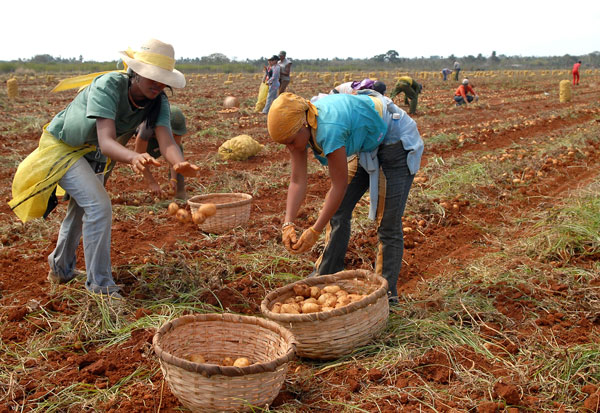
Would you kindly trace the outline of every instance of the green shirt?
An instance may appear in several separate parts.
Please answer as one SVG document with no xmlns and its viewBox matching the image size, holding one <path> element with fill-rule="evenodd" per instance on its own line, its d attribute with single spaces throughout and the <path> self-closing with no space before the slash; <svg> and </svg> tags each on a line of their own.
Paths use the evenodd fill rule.
<svg viewBox="0 0 600 413">
<path fill-rule="evenodd" d="M 80 146 L 86 144 L 98 145 L 98 140 L 96 124 L 96 118 L 114 119 L 117 136 L 132 134 L 145 117 L 148 109 L 136 109 L 131 107 L 128 96 L 128 78 L 125 74 L 114 72 L 98 76 L 90 85 L 80 92 L 68 106 L 54 117 L 47 129 L 55 137 L 71 146 Z M 156 125 L 170 128 L 170 109 L 168 99 L 163 95 L 159 114 Z M 105 157 L 98 152 L 97 161 L 105 161 Z"/>
</svg>

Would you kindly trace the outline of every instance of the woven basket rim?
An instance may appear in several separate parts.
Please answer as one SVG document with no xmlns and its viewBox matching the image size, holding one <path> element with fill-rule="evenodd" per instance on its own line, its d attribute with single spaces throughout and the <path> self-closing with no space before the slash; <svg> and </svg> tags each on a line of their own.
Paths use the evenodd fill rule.
<svg viewBox="0 0 600 413">
<path fill-rule="evenodd" d="M 198 207 L 204 203 L 210 203 L 210 199 L 215 197 L 222 196 L 236 196 L 240 198 L 240 200 L 224 203 L 218 203 L 214 204 L 217 209 L 229 208 L 242 206 L 252 202 L 252 196 L 248 194 L 244 193 L 208 193 L 210 194 L 197 195 L 193 196 L 187 200 L 188 205 Z"/>
<path fill-rule="evenodd" d="M 261 311 L 267 318 L 281 322 L 301 322 L 324 321 L 334 317 L 353 312 L 359 310 L 377 302 L 382 296 L 387 295 L 388 284 L 386 279 L 371 271 L 365 270 L 345 270 L 338 273 L 307 278 L 295 282 L 278 288 L 272 291 L 265 297 L 261 303 Z M 334 283 L 341 279 L 358 278 L 362 278 L 371 279 L 381 284 L 377 289 L 359 301 L 347 305 L 327 312 L 320 312 L 305 314 L 288 314 L 274 313 L 269 308 L 272 301 L 292 290 L 295 285 L 302 283 L 312 286 L 324 283 Z"/>
<path fill-rule="evenodd" d="M 165 323 L 158 329 L 153 338 L 153 345 L 156 355 L 163 361 L 191 372 L 199 373 L 206 377 L 210 377 L 214 375 L 221 375 L 231 377 L 267 372 L 274 372 L 281 366 L 287 363 L 295 358 L 297 341 L 290 331 L 273 321 L 264 318 L 226 313 L 209 313 L 205 314 L 185 315 Z M 197 363 L 177 357 L 162 349 L 160 342 L 163 336 L 177 328 L 196 321 L 222 321 L 234 323 L 244 323 L 257 325 L 281 335 L 288 345 L 288 351 L 283 355 L 266 363 L 258 363 L 245 367 L 223 366 L 206 363 Z"/>
</svg>

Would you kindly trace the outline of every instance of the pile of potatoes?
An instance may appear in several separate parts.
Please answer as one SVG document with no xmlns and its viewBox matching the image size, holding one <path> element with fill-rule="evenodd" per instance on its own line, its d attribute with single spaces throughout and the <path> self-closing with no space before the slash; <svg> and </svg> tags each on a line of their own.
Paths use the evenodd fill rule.
<svg viewBox="0 0 600 413">
<path fill-rule="evenodd" d="M 249 359 L 245 357 L 239 357 L 234 360 L 230 357 L 226 357 L 219 363 L 208 363 L 223 366 L 246 367 L 251 365 Z M 189 361 L 202 364 L 207 363 L 205 357 L 201 354 L 193 354 L 188 357 Z"/>
<path fill-rule="evenodd" d="M 347 305 L 351 303 L 359 301 L 367 295 L 349 293 L 337 285 L 327 285 L 321 289 L 316 286 L 309 286 L 304 283 L 298 283 L 293 288 L 295 296 L 289 298 L 281 302 L 276 302 L 271 309 L 272 312 L 283 314 L 304 314 L 320 312 L 327 312 Z"/>
<path fill-rule="evenodd" d="M 184 208 L 180 208 L 178 204 L 173 202 L 168 205 L 167 211 L 169 215 L 174 215 L 178 221 L 184 224 L 192 220 L 196 225 L 202 224 L 207 218 L 216 214 L 217 210 L 215 205 L 211 203 L 205 204 L 201 204 L 199 208 L 192 214 Z"/>
</svg>

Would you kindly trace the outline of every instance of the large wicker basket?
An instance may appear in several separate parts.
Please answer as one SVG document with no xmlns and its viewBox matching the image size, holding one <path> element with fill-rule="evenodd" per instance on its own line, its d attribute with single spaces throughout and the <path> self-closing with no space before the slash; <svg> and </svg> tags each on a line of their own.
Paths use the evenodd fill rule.
<svg viewBox="0 0 600 413">
<path fill-rule="evenodd" d="M 357 347 L 368 343 L 385 328 L 389 313 L 389 307 L 387 293 L 388 284 L 384 278 L 366 270 L 350 270 L 327 275 L 308 278 L 279 288 L 269 293 L 261 303 L 261 312 L 268 318 L 289 329 L 294 335 L 297 341 L 296 355 L 306 358 L 326 360 L 333 359 L 349 354 Z M 293 287 L 300 282 L 313 286 L 323 287 L 330 284 L 335 284 L 349 292 L 356 293 L 369 294 L 361 300 L 328 312 L 320 312 L 308 314 L 283 314 L 271 312 L 272 305 L 295 295 Z"/>
<path fill-rule="evenodd" d="M 205 314 L 183 316 L 165 324 L 158 330 L 153 339 L 154 350 L 158 357 L 165 378 L 173 394 L 189 409 L 201 412 L 242 411 L 268 406 L 278 394 L 285 378 L 288 362 L 294 358 L 296 345 L 294 337 L 289 331 L 272 321 L 255 317 L 230 314 Z M 255 363 L 247 367 L 220 366 L 215 364 L 197 363 L 187 360 L 193 354 L 201 354 L 208 361 L 219 361 L 227 357 L 234 359 L 244 357 Z"/>
<path fill-rule="evenodd" d="M 217 210 L 215 215 L 209 217 L 199 226 L 202 231 L 212 233 L 218 234 L 239 226 L 243 226 L 249 219 L 252 199 L 252 195 L 241 193 L 214 193 L 194 196 L 187 201 L 193 214 L 202 204 L 210 203 L 215 204 Z"/>
</svg>

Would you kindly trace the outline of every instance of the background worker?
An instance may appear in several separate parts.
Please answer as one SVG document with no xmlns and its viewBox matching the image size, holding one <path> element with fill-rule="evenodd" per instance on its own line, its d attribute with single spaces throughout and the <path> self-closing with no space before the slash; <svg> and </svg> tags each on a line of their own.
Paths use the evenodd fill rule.
<svg viewBox="0 0 600 413">
<path fill-rule="evenodd" d="M 456 103 L 456 106 L 460 106 L 463 104 L 467 104 L 472 102 L 473 100 L 478 101 L 478 96 L 475 92 L 471 85 L 469 83 L 469 79 L 465 78 L 455 92 L 454 99 Z"/>
<path fill-rule="evenodd" d="M 331 90 L 329 94 L 340 94 L 338 93 L 347 94 L 356 94 L 358 90 L 371 89 L 375 82 L 368 78 L 366 78 L 360 81 L 352 81 L 343 83 L 335 87 Z"/>
<path fill-rule="evenodd" d="M 422 91 L 422 85 L 410 77 L 408 76 L 403 76 L 398 78 L 397 82 L 393 90 L 390 95 L 390 98 L 393 100 L 395 96 L 403 92 L 405 93 L 404 101 L 405 105 L 409 105 L 409 114 L 415 114 L 417 109 L 418 101 L 418 96 Z"/>
<path fill-rule="evenodd" d="M 161 156 L 159 143 L 156 136 L 155 130 L 148 128 L 144 122 L 136 129 L 135 150 L 138 154 L 146 152 L 156 159 Z M 183 154 L 182 137 L 187 132 L 185 116 L 178 106 L 170 105 L 170 123 L 173 136 L 175 142 Z M 184 176 L 176 172 L 171 164 L 169 164 L 169 183 L 172 188 L 176 198 L 185 200 L 186 196 Z M 163 195 L 161 188 L 148 168 L 143 171 L 144 178 L 155 196 L 162 197 Z"/>
<path fill-rule="evenodd" d="M 132 134 L 140 123 L 144 122 L 155 131 L 162 153 L 177 173 L 191 177 L 200 168 L 185 161 L 172 136 L 168 98 L 163 91 L 164 87 L 183 88 L 186 82 L 183 74 L 175 69 L 174 48 L 169 44 L 152 39 L 141 46 L 139 51 L 129 50 L 119 53 L 129 69 L 127 73 L 113 72 L 97 75 L 90 84 L 78 93 L 71 103 L 44 128 L 40 142 L 41 151 L 36 150 L 21 163 L 14 178 L 12 209 L 23 220 L 35 217 L 45 210 L 47 214 L 53 207 L 50 202 L 58 184 L 71 196 L 67 211 L 61 226 L 55 248 L 48 257 L 49 269 L 48 279 L 54 283 L 67 283 L 76 276 L 76 253 L 82 236 L 87 278 L 85 286 L 89 292 L 120 298 L 119 289 L 112 276 L 110 247 L 112 216 L 111 200 L 104 186 L 106 163 L 123 162 L 131 165 L 134 171 L 141 174 L 148 167 L 160 164 L 147 153 L 137 153 L 120 144 L 116 137 Z M 30 176 L 40 171 L 29 171 L 27 165 L 37 158 L 38 165 L 48 165 L 42 192 L 34 190 L 41 184 Z"/>
<path fill-rule="evenodd" d="M 454 80 L 458 81 L 459 79 L 459 74 L 461 70 L 461 67 L 459 62 L 457 61 L 455 61 L 453 67 L 455 75 L 454 76 Z"/>
<path fill-rule="evenodd" d="M 397 302 L 397 282 L 402 264 L 403 242 L 402 217 L 414 175 L 420 166 L 423 144 L 414 121 L 391 101 L 376 92 L 365 90 L 374 96 L 344 94 L 326 95 L 313 104 L 299 96 L 289 93 L 281 94 L 273 105 L 267 123 L 270 136 L 275 141 L 286 145 L 291 157 L 291 175 L 287 198 L 285 218 L 282 228 L 282 241 L 287 250 L 295 254 L 309 251 L 317 241 L 322 231 L 326 228 L 326 246 L 316 265 L 316 274 L 331 274 L 344 269 L 344 259 L 350 238 L 352 211 L 368 188 L 372 198 L 372 219 L 377 219 L 379 244 L 375 271 L 388 280 L 390 302 Z M 309 145 L 319 161 L 329 167 L 330 187 L 316 221 L 297 238 L 294 222 L 307 191 L 307 158 Z M 358 155 L 348 163 L 347 156 Z"/>
<path fill-rule="evenodd" d="M 261 113 L 268 114 L 271 105 L 278 95 L 278 92 L 280 84 L 280 67 L 277 63 L 279 58 L 277 55 L 273 55 L 268 61 L 269 65 L 267 73 L 267 83 L 269 87 L 267 98 L 267 101 L 263 110 Z"/>
<path fill-rule="evenodd" d="M 579 60 L 574 64 L 572 69 L 573 81 L 573 85 L 578 85 L 579 83 L 579 70 L 582 62 Z"/>
<path fill-rule="evenodd" d="M 280 51 L 279 56 L 279 60 L 278 64 L 280 68 L 280 84 L 278 94 L 284 93 L 291 80 L 291 68 L 292 64 L 291 60 L 286 57 L 286 51 Z"/>
<path fill-rule="evenodd" d="M 443 81 L 445 81 L 447 80 L 447 76 L 452 73 L 452 70 L 448 68 L 443 68 L 441 71 L 441 73 L 443 77 Z"/>
</svg>

